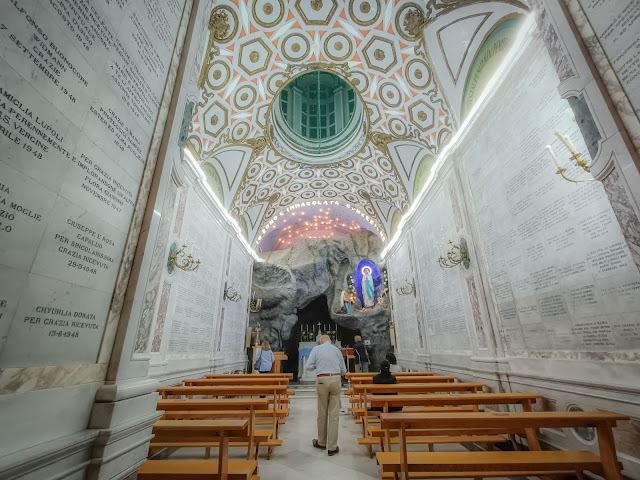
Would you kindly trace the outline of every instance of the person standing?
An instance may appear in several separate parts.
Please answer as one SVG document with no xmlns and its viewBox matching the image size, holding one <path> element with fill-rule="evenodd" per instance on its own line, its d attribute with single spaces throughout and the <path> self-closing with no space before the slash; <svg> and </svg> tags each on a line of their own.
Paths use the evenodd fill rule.
<svg viewBox="0 0 640 480">
<path fill-rule="evenodd" d="M 355 341 L 354 346 L 354 351 L 355 361 L 359 366 L 360 372 L 369 372 L 369 358 L 368 353 L 360 335 L 356 335 L 354 338 Z"/>
<path fill-rule="evenodd" d="M 270 346 L 269 342 L 266 340 L 261 343 L 261 349 L 258 354 L 255 365 L 255 369 L 260 373 L 268 373 L 271 371 L 275 358 Z"/>
<path fill-rule="evenodd" d="M 321 449 L 328 449 L 328 455 L 332 456 L 340 452 L 337 444 L 338 438 L 341 386 L 341 377 L 346 374 L 346 369 L 341 351 L 336 347 L 332 345 L 329 335 L 323 335 L 320 339 L 320 345 L 314 347 L 311 352 L 307 364 L 307 370 L 316 371 L 316 386 L 318 413 L 317 424 L 318 438 L 313 440 L 313 447 Z"/>
</svg>

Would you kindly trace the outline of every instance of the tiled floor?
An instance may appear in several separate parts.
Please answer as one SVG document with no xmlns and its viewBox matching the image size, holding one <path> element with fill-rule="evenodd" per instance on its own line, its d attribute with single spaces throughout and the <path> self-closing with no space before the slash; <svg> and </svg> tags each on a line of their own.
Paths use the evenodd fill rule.
<svg viewBox="0 0 640 480">
<path fill-rule="evenodd" d="M 334 477 L 343 480 L 366 480 L 373 479 L 380 480 L 379 468 L 375 460 L 369 458 L 366 448 L 358 445 L 356 439 L 361 433 L 361 427 L 355 424 L 350 414 L 342 415 L 340 419 L 339 444 L 340 453 L 330 458 L 326 451 L 315 449 L 311 443 L 316 436 L 316 400 L 311 388 L 305 391 L 300 391 L 292 398 L 290 415 L 285 425 L 281 426 L 280 437 L 284 440 L 283 446 L 275 449 L 270 460 L 259 458 L 259 473 L 261 480 L 329 480 Z M 203 449 L 180 449 L 171 455 L 170 459 L 191 458 L 203 458 Z M 461 445 L 436 446 L 437 451 L 449 451 L 464 450 Z M 239 448 L 232 448 L 231 453 L 232 458 L 242 459 L 247 451 Z M 343 396 L 342 401 L 343 408 L 347 407 L 347 398 Z"/>
</svg>

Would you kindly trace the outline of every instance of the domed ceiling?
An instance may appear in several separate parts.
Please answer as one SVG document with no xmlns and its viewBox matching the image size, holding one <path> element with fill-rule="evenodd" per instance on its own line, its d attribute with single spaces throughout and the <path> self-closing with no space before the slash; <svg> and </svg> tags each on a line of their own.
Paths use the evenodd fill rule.
<svg viewBox="0 0 640 480">
<path fill-rule="evenodd" d="M 296 234 L 285 240 L 281 230 L 286 227 L 282 221 L 306 206 L 320 219 L 320 208 L 332 210 L 333 227 L 325 225 L 321 238 L 356 228 L 371 229 L 387 242 L 399 219 L 419 192 L 436 157 L 461 123 L 461 112 L 469 110 L 468 74 L 478 75 L 479 52 L 500 24 L 526 11 L 526 5 L 518 1 L 430 0 L 425 3 L 397 0 L 219 0 L 212 7 L 198 85 L 200 96 L 195 106 L 187 146 L 199 161 L 216 195 L 239 222 L 252 246 L 264 251 L 288 245 L 290 241 L 314 235 L 303 222 L 295 225 Z M 364 114 L 358 136 L 334 156 L 312 157 L 284 144 L 272 120 L 272 110 L 279 103 L 278 94 L 302 74 L 315 71 L 329 72 L 342 78 L 356 93 Z"/>
</svg>

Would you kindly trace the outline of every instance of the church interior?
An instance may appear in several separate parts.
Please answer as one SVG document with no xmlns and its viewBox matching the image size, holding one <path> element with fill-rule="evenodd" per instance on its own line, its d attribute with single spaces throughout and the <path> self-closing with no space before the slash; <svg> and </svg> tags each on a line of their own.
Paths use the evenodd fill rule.
<svg viewBox="0 0 640 480">
<path fill-rule="evenodd" d="M 510 478 L 640 480 L 640 2 L 633 0 L 4 0 L 0 4 L 0 479 L 50 480 L 226 480 Z M 340 371 L 326 370 L 320 355 L 339 355 Z M 327 397 L 321 385 L 339 375 L 341 386 Z"/>
</svg>

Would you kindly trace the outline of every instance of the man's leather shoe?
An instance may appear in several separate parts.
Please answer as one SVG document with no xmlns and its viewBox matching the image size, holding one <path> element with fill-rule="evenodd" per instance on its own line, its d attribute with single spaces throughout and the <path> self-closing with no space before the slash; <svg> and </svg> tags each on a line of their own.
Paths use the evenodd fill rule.
<svg viewBox="0 0 640 480">
<path fill-rule="evenodd" d="M 328 452 L 328 456 L 332 456 L 338 453 L 339 451 L 339 447 L 336 447 L 335 450 L 329 450 Z"/>
<path fill-rule="evenodd" d="M 322 450 L 326 449 L 326 446 L 323 446 L 319 444 L 317 439 L 314 439 L 312 443 L 315 448 L 322 449 Z"/>
</svg>

